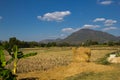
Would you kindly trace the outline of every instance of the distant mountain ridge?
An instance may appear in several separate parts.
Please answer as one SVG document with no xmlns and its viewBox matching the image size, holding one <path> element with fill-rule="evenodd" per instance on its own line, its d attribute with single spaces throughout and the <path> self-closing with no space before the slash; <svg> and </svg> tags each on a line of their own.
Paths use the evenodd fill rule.
<svg viewBox="0 0 120 80">
<path fill-rule="evenodd" d="M 73 33 L 64 39 L 48 39 L 40 41 L 42 43 L 54 42 L 59 43 L 65 42 L 71 44 L 78 44 L 82 42 L 86 42 L 88 40 L 96 41 L 101 43 L 111 41 L 116 41 L 120 40 L 120 36 L 118 37 L 115 36 L 106 32 L 99 31 L 90 29 L 80 29 L 80 30 Z"/>
<path fill-rule="evenodd" d="M 120 41 L 120 36 L 118 37 L 119 39 Z"/>
<path fill-rule="evenodd" d="M 63 39 L 57 38 L 59 39 L 46 39 L 39 42 L 41 43 L 45 43 L 54 42 L 58 42 L 62 40 Z"/>
</svg>

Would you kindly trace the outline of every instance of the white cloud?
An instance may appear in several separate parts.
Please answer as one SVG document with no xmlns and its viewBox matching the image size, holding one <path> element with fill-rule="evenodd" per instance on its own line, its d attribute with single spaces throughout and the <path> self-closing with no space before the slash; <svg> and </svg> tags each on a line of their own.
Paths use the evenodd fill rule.
<svg viewBox="0 0 120 80">
<path fill-rule="evenodd" d="M 102 29 L 104 31 L 113 30 L 117 29 L 117 27 L 109 27 Z"/>
<path fill-rule="evenodd" d="M 82 28 L 75 28 L 77 29 L 69 28 L 64 28 L 60 31 L 67 33 L 72 33 L 77 31 L 81 29 Z"/>
<path fill-rule="evenodd" d="M 90 29 L 99 28 L 101 26 L 97 25 L 92 25 L 86 24 L 81 27 L 77 28 L 75 28 L 67 27 L 69 28 L 63 28 L 61 31 L 65 33 L 72 33 L 80 30 L 81 29 Z"/>
<path fill-rule="evenodd" d="M 68 33 L 74 32 L 75 29 L 71 28 L 64 28 L 63 27 L 62 32 L 70 32 Z"/>
<path fill-rule="evenodd" d="M 1 17 L 0 15 L 0 20 L 3 19 L 2 15 Z"/>
<path fill-rule="evenodd" d="M 104 26 L 111 26 L 116 23 L 118 22 L 115 20 L 102 18 L 97 18 L 92 21 L 94 22 L 103 22 L 104 24 Z"/>
<path fill-rule="evenodd" d="M 98 22 L 105 21 L 107 19 L 103 18 L 97 18 L 92 21 L 94 22 Z"/>
<path fill-rule="evenodd" d="M 80 28 L 73 28 L 67 27 L 69 28 L 64 28 L 60 31 L 67 33 L 70 33 L 75 32 L 81 29 L 87 29 L 98 28 L 101 26 L 97 25 L 92 25 L 84 24 L 86 25 L 82 25 L 84 26 Z"/>
<path fill-rule="evenodd" d="M 92 25 L 86 24 L 84 25 L 83 25 L 82 29 L 88 29 L 95 28 L 99 28 L 101 26 L 97 25 Z"/>
<path fill-rule="evenodd" d="M 60 34 L 61 37 L 67 36 L 64 34 Z"/>
<path fill-rule="evenodd" d="M 109 5 L 113 3 L 113 1 L 111 0 L 104 0 L 100 1 L 102 0 L 98 0 L 98 3 L 102 5 Z"/>
<path fill-rule="evenodd" d="M 81 29 L 88 29 L 95 28 L 99 28 L 101 26 L 97 25 L 92 25 L 84 24 L 86 25 L 82 25 L 84 26 L 80 28 L 73 28 L 67 27 L 69 28 L 64 28 L 60 31 L 67 33 L 72 33 L 77 31 Z"/>
<path fill-rule="evenodd" d="M 105 26 L 110 26 L 118 22 L 116 20 L 108 19 L 104 22 L 105 24 Z"/>
<path fill-rule="evenodd" d="M 62 21 L 64 17 L 71 14 L 71 12 L 69 11 L 63 11 L 59 12 L 61 11 L 55 11 L 57 12 L 47 13 L 42 16 L 37 16 L 38 19 L 45 21 Z"/>
</svg>

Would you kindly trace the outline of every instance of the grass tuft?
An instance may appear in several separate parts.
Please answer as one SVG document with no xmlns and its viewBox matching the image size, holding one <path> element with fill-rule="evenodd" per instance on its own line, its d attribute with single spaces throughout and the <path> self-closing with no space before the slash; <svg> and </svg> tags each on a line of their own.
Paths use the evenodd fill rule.
<svg viewBox="0 0 120 80">
<path fill-rule="evenodd" d="M 120 57 L 120 51 L 116 51 L 116 52 L 109 53 L 104 56 L 105 57 L 99 58 L 96 60 L 96 63 L 106 65 L 108 65 L 112 63 L 108 62 L 107 58 L 112 54 L 116 54 L 116 57 Z"/>
<path fill-rule="evenodd" d="M 93 76 L 94 74 L 94 72 L 82 72 L 84 73 L 77 74 L 73 76 L 69 77 L 68 77 L 64 80 L 83 80 L 84 77 L 84 80 L 85 80 L 85 77 Z"/>
<path fill-rule="evenodd" d="M 110 64 L 107 59 L 109 57 L 110 53 L 108 54 L 107 54 L 103 57 L 96 60 L 96 63 L 105 65 L 109 65 Z"/>
</svg>

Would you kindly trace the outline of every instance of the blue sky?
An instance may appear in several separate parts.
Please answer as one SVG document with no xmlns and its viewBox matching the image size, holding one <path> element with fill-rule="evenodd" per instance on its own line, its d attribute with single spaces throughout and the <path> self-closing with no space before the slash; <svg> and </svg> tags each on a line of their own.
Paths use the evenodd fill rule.
<svg viewBox="0 0 120 80">
<path fill-rule="evenodd" d="M 45 39 L 49 39 L 64 38 L 74 32 L 80 29 L 86 28 L 89 29 L 99 30 L 102 31 L 107 32 L 116 36 L 120 36 L 120 0 L 0 0 L 0 40 L 7 40 L 11 37 L 16 37 L 21 40 L 30 41 L 39 41 Z"/>
</svg>

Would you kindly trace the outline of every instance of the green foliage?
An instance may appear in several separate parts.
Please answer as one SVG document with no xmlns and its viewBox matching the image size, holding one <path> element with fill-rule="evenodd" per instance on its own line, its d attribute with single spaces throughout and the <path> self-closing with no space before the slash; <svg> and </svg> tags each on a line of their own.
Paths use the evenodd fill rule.
<svg viewBox="0 0 120 80">
<path fill-rule="evenodd" d="M 105 65 L 109 65 L 110 64 L 107 60 L 107 59 L 110 55 L 112 53 L 109 53 L 104 56 L 104 57 L 97 59 L 96 63 Z"/>
<path fill-rule="evenodd" d="M 5 67 L 6 64 L 5 55 L 2 49 L 0 49 L 0 67 Z"/>
<path fill-rule="evenodd" d="M 120 57 L 120 50 L 116 52 L 116 57 Z"/>
<path fill-rule="evenodd" d="M 24 56 L 20 58 L 27 58 L 28 57 L 37 55 L 36 51 L 35 53 L 31 53 L 24 55 L 22 55 Z"/>
<path fill-rule="evenodd" d="M 98 59 L 96 62 L 97 63 L 105 65 L 109 65 L 110 64 L 107 59 L 110 55 L 111 54 L 115 54 L 117 56 L 115 57 L 120 57 L 120 51 L 116 51 L 116 52 L 109 53 L 107 54 L 103 57 Z"/>
<path fill-rule="evenodd" d="M 12 49 L 14 45 L 16 45 L 20 48 L 26 48 L 39 46 L 39 43 L 34 41 L 29 42 L 23 41 L 18 40 L 16 37 L 13 37 L 9 38 L 9 41 L 4 41 L 0 42 L 0 45 L 4 46 L 5 49 L 7 49 L 11 50 Z M 11 51 L 10 50 L 10 52 L 11 52 Z"/>
<path fill-rule="evenodd" d="M 0 52 L 0 79 L 5 80 L 16 80 L 15 75 L 13 75 L 11 70 L 7 69 L 5 69 L 5 67 L 7 64 L 6 60 L 5 59 L 5 54 L 3 49 L 1 47 Z"/>
<path fill-rule="evenodd" d="M 3 68 L 0 68 L 0 79 L 5 80 L 16 80 L 16 75 L 13 75 L 11 71 L 11 70 Z"/>
<path fill-rule="evenodd" d="M 108 46 L 114 46 L 116 44 L 112 41 L 110 41 L 106 44 L 108 44 Z"/>
<path fill-rule="evenodd" d="M 55 41 L 55 42 L 41 43 L 33 41 L 28 42 L 26 41 L 21 41 L 16 38 L 17 37 L 12 37 L 8 39 L 10 40 L 8 41 L 0 41 L 0 45 L 4 46 L 5 49 L 9 49 L 6 51 L 12 52 L 10 50 L 12 49 L 14 45 L 16 45 L 20 48 L 27 48 L 42 47 L 56 47 L 54 46 L 62 47 L 77 46 L 81 46 L 79 45 L 84 46 L 99 45 L 115 46 L 117 45 L 118 47 L 120 44 L 120 40 L 118 41 L 114 41 L 102 42 L 95 40 L 97 41 L 93 40 L 87 39 L 83 41 L 78 41 L 74 40 L 71 42 L 67 41 L 63 42 L 62 40 Z M 83 36 L 82 38 L 84 38 Z M 76 39 L 78 39 L 77 37 Z"/>
<path fill-rule="evenodd" d="M 20 51 L 19 50 L 17 46 L 15 45 L 14 44 L 13 48 L 9 49 L 9 47 L 5 47 L 5 48 L 8 52 L 9 54 L 12 58 L 7 61 L 5 60 L 5 56 L 4 49 L 1 45 L 0 50 L 0 79 L 5 80 L 16 80 L 16 75 L 15 77 L 17 66 L 18 59 L 19 61 L 20 59 L 28 57 L 37 55 L 37 53 L 34 53 L 24 54 Z M 9 69 L 6 69 L 5 67 L 6 65 L 12 63 L 10 62 L 14 61 L 14 65 L 13 72 Z"/>
</svg>

